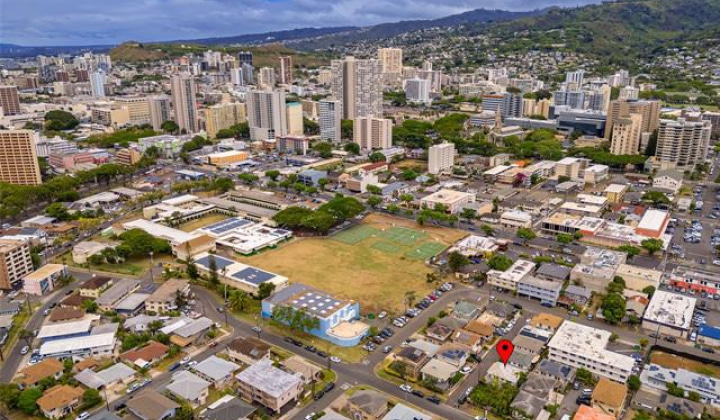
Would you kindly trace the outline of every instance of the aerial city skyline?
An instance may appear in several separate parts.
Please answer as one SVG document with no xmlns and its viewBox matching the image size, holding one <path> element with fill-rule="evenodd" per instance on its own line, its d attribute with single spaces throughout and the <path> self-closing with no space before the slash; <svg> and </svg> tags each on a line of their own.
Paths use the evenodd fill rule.
<svg viewBox="0 0 720 420">
<path fill-rule="evenodd" d="M 183 0 L 127 2 L 0 2 L 0 372 L 0 418 L 19 420 L 720 420 L 720 42 L 720 2 L 713 0 L 622 0 L 588 4 L 572 1 L 330 2 L 314 0 Z"/>
</svg>

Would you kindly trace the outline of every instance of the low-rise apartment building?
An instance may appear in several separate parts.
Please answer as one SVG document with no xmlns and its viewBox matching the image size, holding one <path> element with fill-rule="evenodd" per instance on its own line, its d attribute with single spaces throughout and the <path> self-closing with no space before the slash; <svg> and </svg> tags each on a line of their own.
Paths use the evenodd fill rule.
<svg viewBox="0 0 720 420">
<path fill-rule="evenodd" d="M 169 279 L 164 283 L 145 300 L 145 307 L 147 311 L 153 311 L 157 313 L 162 313 L 177 309 L 177 305 L 176 302 L 178 294 L 186 296 L 189 294 L 190 290 L 189 282 L 187 280 L 177 279 Z"/>
<path fill-rule="evenodd" d="M 688 334 L 692 327 L 691 322 L 697 299 L 689 296 L 657 290 L 653 295 L 643 317 L 642 326 L 645 329 L 656 333 L 678 337 L 685 338 Z"/>
<path fill-rule="evenodd" d="M 491 270 L 487 272 L 487 280 L 490 285 L 512 291 L 518 291 L 518 283 L 531 273 L 536 265 L 529 261 L 519 259 L 509 268 L 505 271 Z"/>
<path fill-rule="evenodd" d="M 562 290 L 563 283 L 559 282 L 542 279 L 537 277 L 528 275 L 526 276 L 517 283 L 517 291 L 518 295 L 526 296 L 540 300 L 542 304 L 547 305 L 555 306 Z"/>
<path fill-rule="evenodd" d="M 236 375 L 235 377 L 238 382 L 238 392 L 240 396 L 250 402 L 257 403 L 277 413 L 279 413 L 287 404 L 298 400 L 303 390 L 303 384 L 302 375 L 298 373 L 291 374 L 274 367 L 272 361 L 265 359 L 255 363 Z"/>
<path fill-rule="evenodd" d="M 595 374 L 624 384 L 632 373 L 635 362 L 632 357 L 610 351 L 605 348 L 610 340 L 611 332 L 604 330 L 598 329 L 566 320 L 559 328 L 548 344 L 549 352 L 549 359 L 575 368 L 584 368 Z"/>
</svg>

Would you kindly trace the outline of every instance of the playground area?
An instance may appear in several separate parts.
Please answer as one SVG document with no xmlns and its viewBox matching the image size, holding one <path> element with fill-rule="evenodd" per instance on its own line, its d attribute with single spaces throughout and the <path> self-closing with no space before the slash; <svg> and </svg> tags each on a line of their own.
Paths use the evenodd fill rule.
<svg viewBox="0 0 720 420">
<path fill-rule="evenodd" d="M 282 245 L 277 249 L 250 257 L 238 258 L 243 262 L 286 276 L 293 282 L 303 283 L 327 292 L 337 297 L 359 301 L 362 313 L 376 313 L 384 309 L 397 313 L 404 309 L 403 300 L 406 292 L 414 290 L 418 297 L 437 287 L 426 282 L 426 274 L 433 270 L 425 264 L 425 260 L 440 253 L 448 246 L 463 236 L 463 232 L 454 229 L 416 226 L 412 221 L 372 213 L 359 224 L 327 238 L 299 238 Z"/>
</svg>

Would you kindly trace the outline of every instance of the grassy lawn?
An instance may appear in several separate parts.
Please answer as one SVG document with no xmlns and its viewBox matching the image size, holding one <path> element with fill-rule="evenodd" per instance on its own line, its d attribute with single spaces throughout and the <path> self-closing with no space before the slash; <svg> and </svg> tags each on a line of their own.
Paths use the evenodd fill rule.
<svg viewBox="0 0 720 420">
<path fill-rule="evenodd" d="M 398 312 L 403 310 L 403 300 L 407 291 L 415 291 L 418 296 L 428 293 L 433 287 L 426 283 L 426 273 L 432 272 L 417 255 L 423 256 L 451 244 L 465 235 L 462 231 L 447 228 L 420 226 L 411 221 L 378 214 L 370 214 L 356 231 L 350 230 L 329 238 L 300 238 L 284 244 L 273 250 L 249 257 L 238 257 L 242 262 L 286 276 L 292 281 L 315 287 L 337 297 L 355 300 L 360 303 L 363 313 L 376 313 L 382 310 Z M 405 238 L 399 244 L 381 233 L 394 227 L 404 227 L 417 231 L 416 239 L 411 241 Z"/>
<path fill-rule="evenodd" d="M 149 270 L 151 265 L 151 260 L 149 256 L 147 257 L 133 257 L 124 262 L 116 264 L 110 264 L 106 263 L 99 265 L 94 264 L 90 267 L 93 272 L 97 271 L 134 276 L 140 276 Z M 161 263 L 170 263 L 174 261 L 173 257 L 169 255 L 159 255 L 154 257 L 155 264 Z M 74 264 L 71 259 L 67 259 L 69 264 L 75 267 L 88 268 L 87 264 L 83 265 Z"/>
<path fill-rule="evenodd" d="M 683 368 L 699 374 L 712 376 L 716 378 L 720 378 L 720 366 L 702 363 L 697 361 L 666 353 L 659 351 L 653 351 L 650 356 L 650 362 L 672 369 Z"/>
<path fill-rule="evenodd" d="M 222 214 L 213 213 L 199 219 L 193 220 L 186 223 L 180 226 L 179 229 L 186 232 L 190 232 L 195 230 L 209 225 L 215 223 L 219 222 L 228 218 L 229 216 Z"/>
<path fill-rule="evenodd" d="M 395 168 L 403 169 L 411 169 L 417 172 L 422 173 L 427 171 L 428 165 L 426 161 L 413 159 L 405 159 L 401 161 L 390 165 Z"/>
<path fill-rule="evenodd" d="M 13 323 L 8 335 L 6 342 L 3 346 L 4 350 L 12 349 L 17 342 L 19 338 L 19 331 L 26 327 L 28 320 L 29 322 L 30 315 L 27 310 L 27 306 L 25 304 L 20 310 L 20 312 L 14 316 Z M 4 362 L 0 362 L 1 365 Z"/>
</svg>

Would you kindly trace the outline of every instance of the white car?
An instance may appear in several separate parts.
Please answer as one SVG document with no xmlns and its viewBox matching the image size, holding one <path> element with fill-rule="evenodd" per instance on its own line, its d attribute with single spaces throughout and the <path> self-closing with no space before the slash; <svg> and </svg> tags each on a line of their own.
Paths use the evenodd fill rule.
<svg viewBox="0 0 720 420">
<path fill-rule="evenodd" d="M 190 358 L 191 357 L 187 356 L 185 357 L 181 360 L 181 364 L 188 364 L 186 363 L 190 362 Z"/>
<path fill-rule="evenodd" d="M 21 349 L 20 353 L 23 355 L 27 354 L 30 350 L 31 349 L 27 346 L 25 346 Z"/>
<path fill-rule="evenodd" d="M 86 411 L 87 412 L 83 412 L 76 417 L 76 420 L 83 420 L 89 417 L 89 413 Z"/>
<path fill-rule="evenodd" d="M 463 368 L 461 370 L 462 373 L 466 374 L 472 371 L 472 367 L 465 365 L 467 366 L 463 366 Z"/>
<path fill-rule="evenodd" d="M 413 391 L 413 387 L 407 384 L 403 384 L 399 386 L 401 390 L 409 393 Z"/>
<path fill-rule="evenodd" d="M 313 412 L 309 414 L 305 417 L 305 420 L 313 420 L 317 414 L 314 412 Z"/>
<path fill-rule="evenodd" d="M 385 311 L 381 311 L 377 316 L 378 319 L 385 319 L 383 318 L 387 317 L 388 313 Z"/>
<path fill-rule="evenodd" d="M 335 363 L 340 363 L 342 362 L 340 358 L 336 356 L 332 356 L 328 359 L 332 362 Z"/>
</svg>

